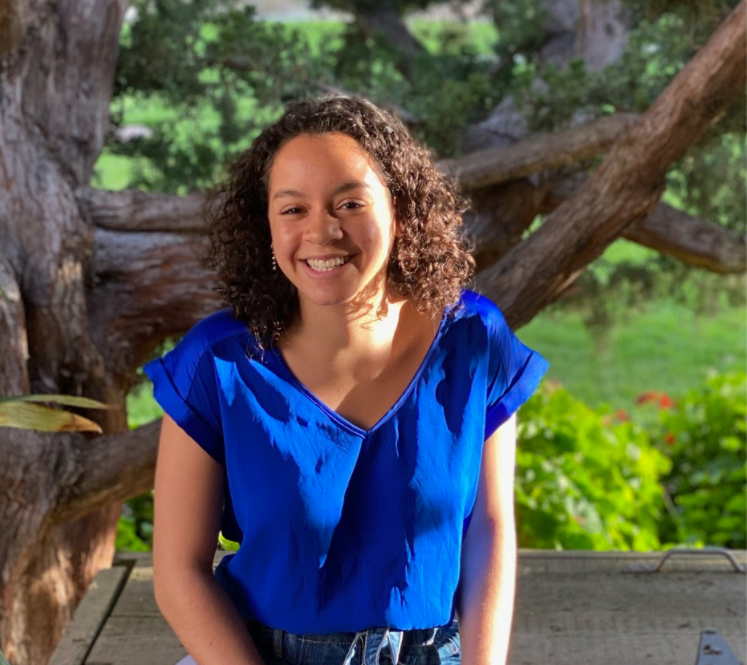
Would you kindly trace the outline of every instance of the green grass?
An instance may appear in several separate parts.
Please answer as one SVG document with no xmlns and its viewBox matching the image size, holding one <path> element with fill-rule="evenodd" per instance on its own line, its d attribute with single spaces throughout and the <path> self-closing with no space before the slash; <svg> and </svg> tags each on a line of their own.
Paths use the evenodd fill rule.
<svg viewBox="0 0 747 665">
<path fill-rule="evenodd" d="M 684 306 L 665 301 L 651 303 L 638 312 L 630 312 L 625 321 L 617 321 L 600 337 L 593 337 L 577 314 L 549 311 L 541 314 L 517 333 L 526 344 L 542 353 L 551 364 L 547 377 L 559 381 L 575 396 L 595 408 L 604 404 L 623 409 L 633 406 L 638 395 L 649 390 L 663 391 L 675 396 L 702 385 L 709 374 L 744 369 L 747 363 L 747 309 L 743 306 L 724 308 L 714 315 L 696 315 Z"/>
</svg>

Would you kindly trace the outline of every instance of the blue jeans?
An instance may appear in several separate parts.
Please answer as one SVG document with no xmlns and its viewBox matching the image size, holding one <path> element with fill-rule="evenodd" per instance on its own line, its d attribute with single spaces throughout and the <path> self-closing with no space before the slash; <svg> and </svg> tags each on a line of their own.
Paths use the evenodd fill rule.
<svg viewBox="0 0 747 665">
<path fill-rule="evenodd" d="M 294 634 L 278 629 L 273 629 L 256 622 L 249 622 L 248 627 L 265 665 L 459 665 L 461 661 L 460 641 L 456 619 L 451 624 L 435 628 L 400 631 L 386 628 L 372 628 L 364 631 L 327 634 Z"/>
</svg>

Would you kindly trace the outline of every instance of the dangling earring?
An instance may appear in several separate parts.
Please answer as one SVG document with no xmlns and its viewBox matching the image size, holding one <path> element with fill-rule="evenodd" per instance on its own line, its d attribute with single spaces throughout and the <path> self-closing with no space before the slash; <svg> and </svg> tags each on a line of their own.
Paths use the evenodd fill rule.
<svg viewBox="0 0 747 665">
<path fill-rule="evenodd" d="M 273 248 L 271 248 L 272 255 L 271 259 L 272 265 L 272 271 L 275 272 L 277 271 L 277 264 L 276 259 Z"/>
</svg>

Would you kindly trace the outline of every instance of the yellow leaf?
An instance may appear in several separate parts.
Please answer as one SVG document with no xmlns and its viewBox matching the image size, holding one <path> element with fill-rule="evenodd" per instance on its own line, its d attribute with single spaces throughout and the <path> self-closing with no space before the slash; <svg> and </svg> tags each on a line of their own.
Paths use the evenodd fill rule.
<svg viewBox="0 0 747 665">
<path fill-rule="evenodd" d="M 99 433 L 103 432 L 98 424 L 88 419 L 73 413 L 23 401 L 17 400 L 0 402 L 0 426 L 42 431 L 56 432 L 69 431 L 93 431 Z"/>
<path fill-rule="evenodd" d="M 33 395 L 22 395 L 6 397 L 0 397 L 0 404 L 8 402 L 14 402 L 18 401 L 27 402 L 52 402 L 68 406 L 95 409 L 107 409 L 111 408 L 109 405 L 95 400 L 83 397 L 53 394 L 37 394 Z"/>
</svg>

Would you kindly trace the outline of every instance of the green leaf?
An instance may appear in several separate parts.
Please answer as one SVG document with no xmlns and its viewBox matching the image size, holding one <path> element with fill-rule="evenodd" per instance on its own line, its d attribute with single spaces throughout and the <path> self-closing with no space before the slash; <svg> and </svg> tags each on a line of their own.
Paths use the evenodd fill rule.
<svg viewBox="0 0 747 665">
<path fill-rule="evenodd" d="M 0 402 L 0 426 L 51 432 L 76 431 L 90 431 L 101 433 L 102 431 L 99 425 L 93 421 L 73 413 L 23 401 L 16 400 Z"/>
<path fill-rule="evenodd" d="M 21 401 L 26 402 L 52 402 L 67 406 L 95 409 L 107 409 L 111 408 L 109 405 L 89 398 L 65 395 L 49 394 L 51 395 L 25 395 L 4 397 L 0 397 L 0 403 Z"/>
</svg>

